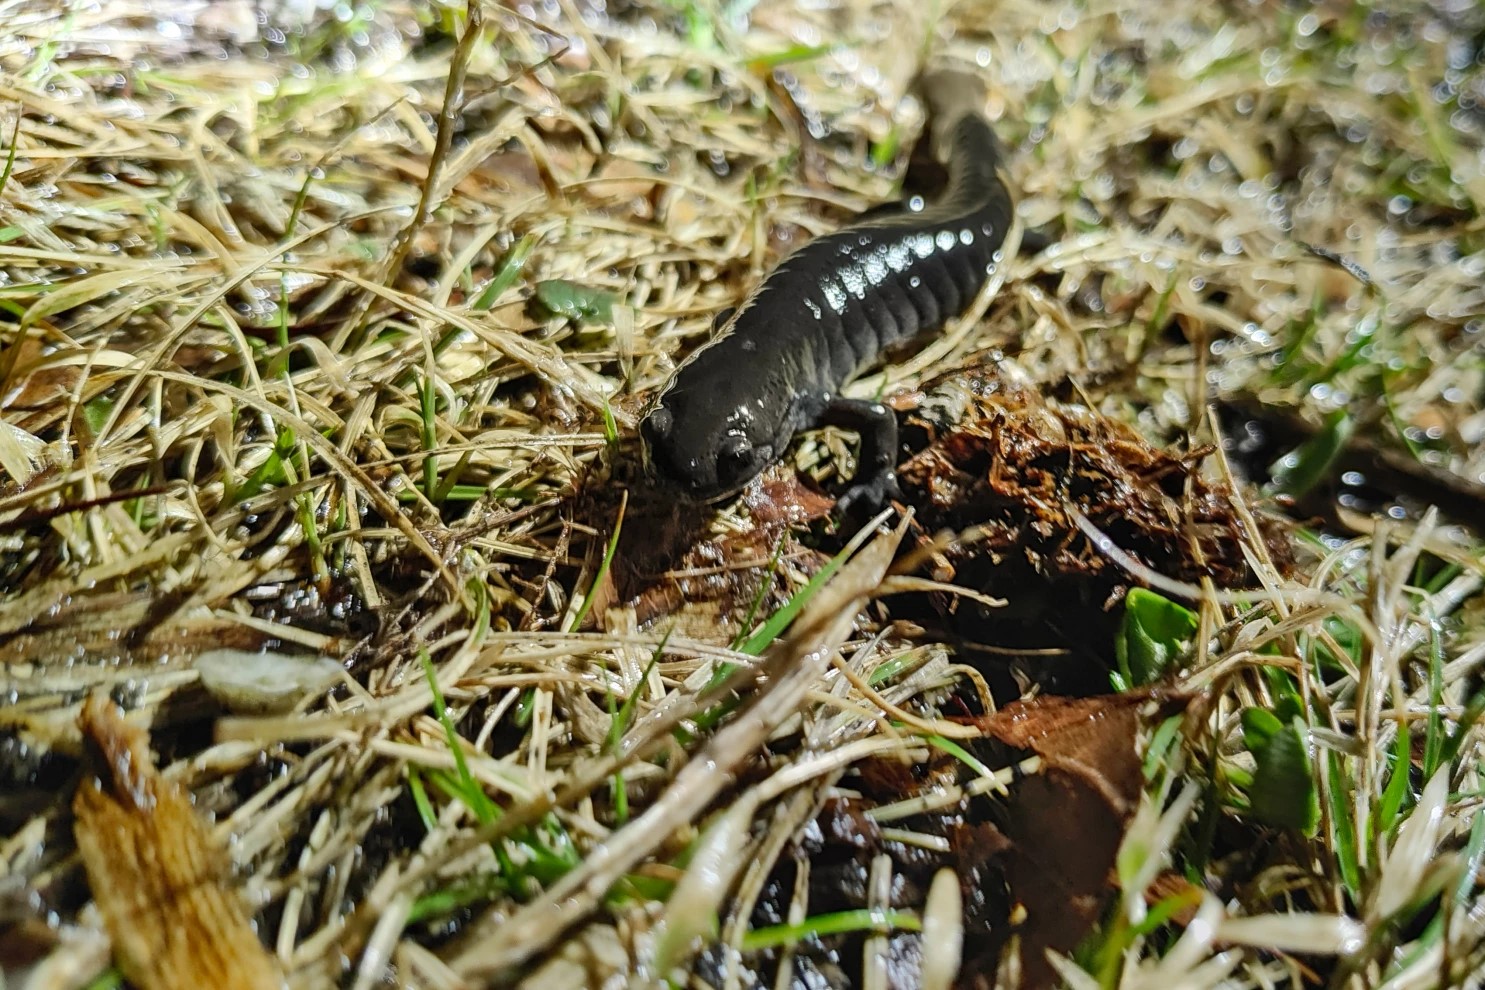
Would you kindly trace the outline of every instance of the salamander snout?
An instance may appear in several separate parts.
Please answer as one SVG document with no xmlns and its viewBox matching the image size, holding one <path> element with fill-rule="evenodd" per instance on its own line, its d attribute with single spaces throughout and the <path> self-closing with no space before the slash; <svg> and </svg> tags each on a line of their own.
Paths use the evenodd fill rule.
<svg viewBox="0 0 1485 990">
<path fill-rule="evenodd" d="M 742 487 L 762 469 L 766 461 L 760 463 L 752 444 L 745 436 L 734 434 L 725 438 L 719 446 L 714 467 L 717 486 L 725 490 L 735 490 Z"/>
<path fill-rule="evenodd" d="M 657 482 L 691 501 L 710 502 L 736 494 L 774 460 L 773 444 L 755 444 L 737 424 L 717 424 L 716 430 L 694 431 L 679 429 L 671 410 L 659 406 L 642 421 L 640 430 L 650 475 Z"/>
</svg>

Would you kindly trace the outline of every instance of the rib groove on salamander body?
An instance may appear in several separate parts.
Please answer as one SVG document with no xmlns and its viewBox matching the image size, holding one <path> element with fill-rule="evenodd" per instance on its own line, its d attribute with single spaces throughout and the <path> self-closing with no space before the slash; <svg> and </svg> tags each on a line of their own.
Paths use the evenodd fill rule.
<svg viewBox="0 0 1485 990">
<path fill-rule="evenodd" d="M 924 80 L 935 152 L 948 166 L 949 181 L 941 197 L 927 209 L 871 216 L 809 243 L 785 259 L 722 324 L 715 337 L 680 365 L 642 420 L 641 432 L 651 473 L 662 486 L 693 501 L 710 501 L 734 494 L 777 459 L 797 432 L 828 424 L 857 428 L 863 441 L 856 478 L 839 502 L 843 511 L 856 501 L 874 507 L 895 494 L 896 419 L 881 403 L 841 398 L 837 391 L 896 344 L 938 329 L 969 306 L 1001 260 L 1000 250 L 1012 217 L 1012 201 L 998 173 L 1000 144 L 979 111 L 985 91 L 976 77 L 953 71 L 933 74 Z"/>
</svg>

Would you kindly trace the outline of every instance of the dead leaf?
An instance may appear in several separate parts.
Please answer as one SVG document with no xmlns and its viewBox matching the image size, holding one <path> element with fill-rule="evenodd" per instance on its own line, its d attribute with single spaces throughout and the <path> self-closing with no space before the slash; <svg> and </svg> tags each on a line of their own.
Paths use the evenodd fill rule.
<svg viewBox="0 0 1485 990">
<path fill-rule="evenodd" d="M 142 990 L 275 990 L 283 982 L 276 963 L 257 938 L 239 892 L 231 886 L 224 856 L 183 790 L 162 778 L 155 768 L 145 733 L 126 722 L 118 708 L 102 694 L 88 698 L 79 721 L 83 734 L 100 753 L 102 777 L 85 781 L 74 795 L 75 836 L 91 889 L 114 947 L 115 961 L 129 981 Z"/>
<path fill-rule="evenodd" d="M 1044 697 L 1019 701 L 980 721 L 988 735 L 1007 745 L 1042 757 L 1042 769 L 1021 781 L 1013 790 L 1006 833 L 1014 849 L 1004 859 L 1009 890 L 1026 912 L 1020 930 L 1020 955 L 1024 989 L 1054 985 L 1056 975 L 1045 957 L 1049 949 L 1065 954 L 1076 947 L 1099 917 L 1113 889 L 1115 858 L 1140 795 L 1143 777 L 1135 739 L 1143 720 L 1184 704 L 1185 696 L 1143 692 L 1091 698 Z"/>
<path fill-rule="evenodd" d="M 0 352 L 0 371 L 3 375 L 4 384 L 0 394 L 0 408 L 23 410 L 43 409 L 66 401 L 76 390 L 78 381 L 84 376 L 84 369 L 78 364 L 57 365 L 57 356 L 68 352 L 59 350 L 49 355 L 40 336 L 26 335 L 18 342 Z"/>
<path fill-rule="evenodd" d="M 611 208 L 621 207 L 637 220 L 649 220 L 653 215 L 653 204 L 657 190 L 656 170 L 646 163 L 622 157 L 611 157 L 604 161 L 595 173 L 583 185 L 585 195 L 600 206 Z"/>
<path fill-rule="evenodd" d="M 1281 569 L 1290 562 L 1286 542 L 1267 532 L 1247 534 L 1233 507 L 1234 495 L 1227 486 L 1207 481 L 1200 473 L 1204 452 L 1183 454 L 1156 449 L 1126 425 L 1081 407 L 1055 403 L 1025 390 L 994 391 L 972 373 L 940 384 L 934 391 L 957 396 L 970 405 L 959 423 L 942 431 L 898 472 L 908 502 L 918 508 L 924 531 L 975 529 L 976 538 L 950 550 L 946 562 L 969 573 L 955 582 L 973 586 L 986 565 L 1002 573 L 1001 558 L 1019 558 L 1049 581 L 1074 580 L 1089 587 L 1088 594 L 1113 604 L 1130 579 L 1110 558 L 1092 549 L 1062 507 L 1069 502 L 1125 550 L 1158 572 L 1191 583 L 1208 577 L 1219 587 L 1244 587 L 1252 581 L 1243 552 L 1244 543 L 1263 538 Z"/>
<path fill-rule="evenodd" d="M 773 471 L 767 473 L 744 492 L 743 499 L 748 508 L 750 517 L 762 524 L 780 523 L 792 527 L 802 527 L 821 519 L 828 518 L 835 504 L 832 498 L 806 485 L 797 473 L 791 470 L 781 472 Z"/>
</svg>

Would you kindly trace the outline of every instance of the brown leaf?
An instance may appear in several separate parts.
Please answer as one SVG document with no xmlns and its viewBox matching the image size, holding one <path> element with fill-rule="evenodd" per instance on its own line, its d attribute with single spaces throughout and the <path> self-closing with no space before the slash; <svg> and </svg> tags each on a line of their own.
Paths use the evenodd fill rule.
<svg viewBox="0 0 1485 990">
<path fill-rule="evenodd" d="M 5 377 L 0 389 L 0 408 L 22 410 L 44 409 L 68 399 L 74 392 L 84 373 L 82 366 L 74 364 L 56 364 L 59 359 L 69 356 L 66 351 L 58 350 L 55 355 L 48 355 L 39 336 L 25 336 L 20 342 L 0 351 L 0 373 Z"/>
<path fill-rule="evenodd" d="M 1170 915 L 1173 924 L 1183 927 L 1189 925 L 1195 917 L 1205 894 L 1205 889 L 1193 883 L 1180 873 L 1167 872 L 1159 874 L 1150 884 L 1145 891 L 1145 899 L 1148 905 L 1152 907 L 1171 898 L 1179 897 L 1183 904 Z"/>
<path fill-rule="evenodd" d="M 1185 697 L 1148 692 L 1091 698 L 1042 697 L 1017 702 L 981 721 L 987 734 L 1006 744 L 1039 755 L 1043 761 L 1041 771 L 1022 780 L 1013 793 L 1006 832 L 1015 850 L 1004 859 L 1010 891 L 1025 910 L 1020 947 L 1024 988 L 1052 986 L 1056 976 L 1046 959 L 1047 949 L 1066 954 L 1076 947 L 1096 921 L 1113 889 L 1115 858 L 1140 795 L 1142 776 L 1135 738 L 1143 720 L 1184 704 Z"/>
<path fill-rule="evenodd" d="M 282 984 L 278 966 L 257 938 L 238 892 L 229 886 L 224 856 L 193 808 L 188 793 L 158 775 L 143 731 L 126 723 L 117 707 L 100 694 L 86 701 L 79 723 L 84 734 L 100 753 L 103 777 L 85 781 L 74 795 L 75 836 L 92 891 L 113 944 L 116 962 L 130 982 L 143 990 L 269 990 Z"/>
<path fill-rule="evenodd" d="M 745 491 L 743 498 L 752 518 L 763 524 L 781 523 L 793 527 L 802 527 L 829 516 L 835 504 L 833 499 L 804 484 L 796 472 L 791 470 L 782 472 L 769 472 Z"/>
<path fill-rule="evenodd" d="M 1260 516 L 1255 528 L 1230 489 L 1202 476 L 1202 452 L 1163 451 L 1145 442 L 1127 426 L 1087 409 L 1004 386 L 991 372 L 961 373 L 932 386 L 904 431 L 906 441 L 923 449 L 898 471 L 905 502 L 915 507 L 919 549 L 933 547 L 931 576 L 1008 602 L 1005 608 L 987 608 L 960 596 L 930 592 L 930 604 L 960 638 L 1006 651 L 1027 651 L 1005 665 L 1006 675 L 988 672 L 997 697 L 1018 697 L 1030 683 L 1047 695 L 1084 695 L 1107 690 L 1108 645 L 1117 633 L 1116 607 L 1131 586 L 1140 583 L 1123 562 L 1130 557 L 1156 573 L 1195 585 L 1207 579 L 1220 589 L 1254 586 L 1245 551 L 1261 543 L 1281 573 L 1292 563 L 1287 537 Z M 1080 527 L 1090 522 L 1124 552 L 1119 559 L 1089 539 Z M 945 530 L 959 535 L 946 546 L 940 540 Z"/>
<path fill-rule="evenodd" d="M 540 169 L 529 151 L 521 146 L 508 150 L 498 152 L 486 158 L 464 179 L 456 187 L 457 192 L 487 197 L 491 191 L 509 194 L 529 194 L 543 189 Z"/>
<path fill-rule="evenodd" d="M 1094 551 L 1063 508 L 1068 502 L 1107 533 L 1116 544 L 1160 573 L 1191 583 L 1209 577 L 1218 587 L 1242 587 L 1252 582 L 1242 543 L 1263 538 L 1281 568 L 1289 562 L 1286 542 L 1268 532 L 1248 533 L 1233 508 L 1233 494 L 1227 486 L 1207 481 L 1199 471 L 1205 452 L 1171 453 L 1150 445 L 1124 424 L 1079 407 L 1061 405 L 1024 390 L 992 391 L 972 373 L 940 385 L 935 391 L 962 397 L 969 405 L 961 420 L 934 438 L 927 448 L 903 465 L 899 474 L 908 501 L 918 507 L 924 530 L 977 528 L 980 536 L 973 544 L 949 552 L 948 563 L 975 571 L 985 558 L 1020 557 L 1046 580 L 1072 579 L 1100 586 L 1100 597 L 1111 600 L 1130 579 L 1108 556 Z"/>
<path fill-rule="evenodd" d="M 648 220 L 653 216 L 652 202 L 657 186 L 656 169 L 646 163 L 621 157 L 611 157 L 604 161 L 592 177 L 584 183 L 585 194 L 596 203 L 606 207 L 622 207 L 637 219 Z"/>
</svg>

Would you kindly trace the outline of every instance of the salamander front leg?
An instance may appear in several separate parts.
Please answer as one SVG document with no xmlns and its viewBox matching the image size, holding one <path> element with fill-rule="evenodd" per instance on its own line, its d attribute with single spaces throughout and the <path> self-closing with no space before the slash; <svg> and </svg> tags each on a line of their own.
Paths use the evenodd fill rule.
<svg viewBox="0 0 1485 990">
<path fill-rule="evenodd" d="M 821 423 L 849 428 L 858 432 L 860 437 L 860 452 L 856 474 L 850 486 L 838 500 L 837 507 L 843 515 L 858 503 L 870 510 L 876 510 L 889 499 L 902 497 L 895 475 L 897 448 L 897 422 L 893 411 L 880 402 L 834 397 L 827 403 L 819 418 Z"/>
</svg>

